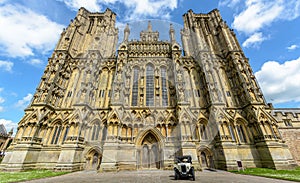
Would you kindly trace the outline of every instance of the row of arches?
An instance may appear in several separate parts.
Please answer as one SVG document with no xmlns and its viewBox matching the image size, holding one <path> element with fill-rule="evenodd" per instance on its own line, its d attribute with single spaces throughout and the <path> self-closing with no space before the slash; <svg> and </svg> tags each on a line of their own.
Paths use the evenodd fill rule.
<svg viewBox="0 0 300 183">
<path fill-rule="evenodd" d="M 268 121 L 261 121 L 258 123 L 252 124 L 248 124 L 238 118 L 235 122 L 220 121 L 217 126 L 212 126 L 205 120 L 201 120 L 196 123 L 185 121 L 179 124 L 175 123 L 158 123 L 154 128 L 161 133 L 166 140 L 175 139 L 180 137 L 182 140 L 195 141 L 206 141 L 214 138 L 218 133 L 222 141 L 230 141 L 238 144 L 245 143 L 252 143 L 259 139 L 272 140 L 282 139 L 282 138 L 275 123 L 271 123 Z M 44 124 L 38 125 L 35 123 L 29 123 L 20 125 L 15 138 L 20 139 L 23 137 L 34 137 L 42 139 L 42 144 L 53 144 L 57 145 L 62 144 L 70 137 L 82 137 L 86 141 L 94 141 L 119 140 L 125 142 L 133 142 L 136 138 L 138 134 L 146 128 L 145 124 L 122 124 L 117 121 L 115 122 L 101 122 L 97 120 L 89 124 L 71 123 L 63 123 L 59 120 L 51 124 Z"/>
<path fill-rule="evenodd" d="M 19 140 L 24 137 L 30 137 L 33 141 L 35 137 L 37 139 L 41 139 L 40 141 L 44 144 L 60 144 L 64 143 L 67 139 L 68 134 L 78 134 L 78 124 L 73 123 L 69 124 L 64 124 L 63 125 L 61 121 L 56 121 L 54 124 L 50 125 L 44 124 L 40 125 L 36 125 L 36 123 L 30 123 L 26 125 L 23 125 L 19 126 L 18 131 L 15 137 L 15 139 Z"/>
<path fill-rule="evenodd" d="M 51 125 L 45 125 L 37 126 L 36 123 L 32 123 L 25 125 L 20 126 L 17 134 L 16 135 L 16 139 L 19 139 L 23 137 L 34 137 L 41 138 L 43 144 L 49 144 L 58 145 L 62 144 L 70 137 L 83 137 L 87 141 L 104 141 L 108 139 L 114 139 L 118 138 L 122 141 L 133 142 L 135 138 L 140 132 L 144 130 L 145 126 L 142 124 L 127 125 L 125 124 L 121 125 L 117 122 L 113 123 L 108 123 L 106 122 L 102 123 L 96 120 L 92 124 L 88 125 L 81 125 L 78 123 L 62 123 L 61 121 L 57 121 Z M 176 124 L 157 124 L 156 129 L 167 139 L 176 136 L 173 132 L 176 127 Z"/>
<path fill-rule="evenodd" d="M 252 143 L 256 141 L 265 140 L 274 140 L 281 139 L 281 136 L 277 126 L 268 121 L 261 121 L 258 123 L 249 125 L 238 119 L 236 123 L 232 123 L 225 121 L 220 122 L 219 125 L 219 129 L 221 140 L 226 141 L 230 141 L 235 142 L 239 144 L 244 143 Z"/>
</svg>

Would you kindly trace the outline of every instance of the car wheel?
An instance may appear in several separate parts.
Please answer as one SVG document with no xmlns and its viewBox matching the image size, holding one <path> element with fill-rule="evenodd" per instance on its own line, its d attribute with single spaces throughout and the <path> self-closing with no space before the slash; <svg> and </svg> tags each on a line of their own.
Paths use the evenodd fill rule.
<svg viewBox="0 0 300 183">
<path fill-rule="evenodd" d="M 193 168 L 191 172 L 192 176 L 192 180 L 195 181 L 195 173 Z"/>
<path fill-rule="evenodd" d="M 179 180 L 180 178 L 180 177 L 179 173 L 175 172 L 175 180 Z"/>
</svg>

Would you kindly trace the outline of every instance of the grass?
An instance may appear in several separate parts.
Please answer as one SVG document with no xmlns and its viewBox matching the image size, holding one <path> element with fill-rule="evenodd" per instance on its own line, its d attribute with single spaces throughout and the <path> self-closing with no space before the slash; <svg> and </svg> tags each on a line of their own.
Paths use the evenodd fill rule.
<svg viewBox="0 0 300 183">
<path fill-rule="evenodd" d="M 280 179 L 285 180 L 297 181 L 300 182 L 300 167 L 297 168 L 292 170 L 276 170 L 264 168 L 252 168 L 246 169 L 243 171 L 231 171 L 234 173 L 250 175 L 260 176 L 264 177 Z"/>
<path fill-rule="evenodd" d="M 0 183 L 16 182 L 21 181 L 37 179 L 42 178 L 51 177 L 65 174 L 70 172 L 56 172 L 48 170 L 29 170 L 31 171 L 17 172 L 0 172 Z"/>
</svg>

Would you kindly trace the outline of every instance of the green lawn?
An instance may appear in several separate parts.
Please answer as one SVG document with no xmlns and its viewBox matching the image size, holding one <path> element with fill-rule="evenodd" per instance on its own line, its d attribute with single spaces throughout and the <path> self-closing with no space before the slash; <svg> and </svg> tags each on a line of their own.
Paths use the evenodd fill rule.
<svg viewBox="0 0 300 183">
<path fill-rule="evenodd" d="M 50 177 L 61 175 L 68 173 L 69 172 L 55 172 L 48 170 L 30 170 L 32 171 L 16 172 L 0 172 L 0 183 L 4 183 L 21 181 L 37 179 L 41 178 Z"/>
<path fill-rule="evenodd" d="M 287 180 L 296 181 L 300 182 L 300 167 L 297 168 L 293 170 L 276 170 L 264 168 L 250 168 L 246 169 L 243 171 L 233 171 L 231 172 L 242 174 L 253 175 L 266 177 L 280 179 Z"/>
</svg>

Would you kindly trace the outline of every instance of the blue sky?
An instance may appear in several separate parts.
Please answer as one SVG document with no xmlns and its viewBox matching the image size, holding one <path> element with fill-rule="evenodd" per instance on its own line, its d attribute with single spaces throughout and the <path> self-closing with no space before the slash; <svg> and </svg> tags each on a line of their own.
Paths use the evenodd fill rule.
<svg viewBox="0 0 300 183">
<path fill-rule="evenodd" d="M 170 21 L 179 28 L 183 25 L 182 15 L 191 9 L 196 13 L 207 13 L 213 9 L 218 8 L 223 18 L 230 27 L 234 29 L 238 39 L 253 69 L 267 101 L 279 108 L 286 107 L 291 108 L 300 107 L 300 5 L 300 0 L 278 0 L 274 1 L 266 0 L 182 0 L 0 0 L 0 121 L 9 131 L 13 126 L 16 130 L 18 122 L 24 114 L 24 110 L 29 103 L 38 85 L 44 69 L 63 28 L 67 27 L 71 19 L 75 17 L 78 9 L 82 6 L 91 11 L 103 11 L 108 7 L 117 14 L 117 24 L 122 34 L 125 23 L 151 19 Z M 158 28 L 153 25 L 153 29 Z"/>
</svg>

